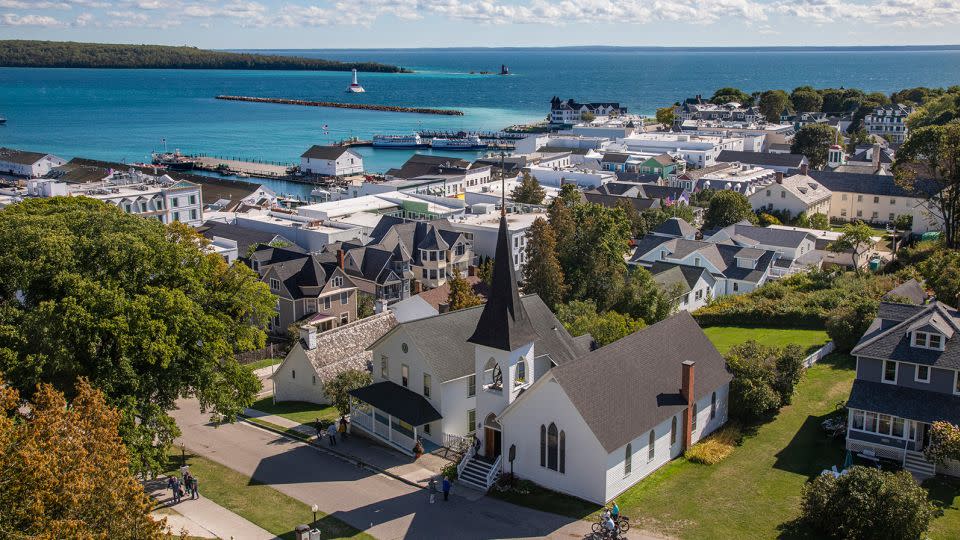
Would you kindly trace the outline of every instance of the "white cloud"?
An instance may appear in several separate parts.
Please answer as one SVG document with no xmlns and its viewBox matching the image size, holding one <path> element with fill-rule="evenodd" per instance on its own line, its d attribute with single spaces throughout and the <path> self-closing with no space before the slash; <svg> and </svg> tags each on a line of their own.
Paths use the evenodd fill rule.
<svg viewBox="0 0 960 540">
<path fill-rule="evenodd" d="M 52 9 L 59 10 L 68 10 L 72 8 L 68 3 L 64 2 L 36 1 L 12 0 L 0 0 L 0 9 L 41 10 L 48 10 Z"/>
<path fill-rule="evenodd" d="M 76 18 L 71 25 L 75 27 L 85 27 L 94 22 L 95 18 L 91 13 L 83 13 Z"/>
<path fill-rule="evenodd" d="M 31 26 L 51 28 L 66 26 L 63 22 L 53 17 L 40 15 L 26 15 L 20 16 L 16 14 L 8 13 L 0 16 L 0 26 Z"/>
</svg>

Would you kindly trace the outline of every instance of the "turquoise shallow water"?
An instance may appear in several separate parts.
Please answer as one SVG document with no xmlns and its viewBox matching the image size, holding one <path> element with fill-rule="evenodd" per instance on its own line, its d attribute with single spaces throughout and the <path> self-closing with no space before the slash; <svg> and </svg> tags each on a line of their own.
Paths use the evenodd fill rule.
<svg viewBox="0 0 960 540">
<path fill-rule="evenodd" d="M 659 51 L 624 49 L 492 49 L 426 50 L 288 51 L 284 53 L 350 60 L 375 60 L 417 69 L 415 74 L 360 74 L 367 94 L 344 94 L 350 73 L 316 72 L 35 69 L 0 68 L 0 115 L 8 118 L 7 126 L 0 126 L 0 145 L 50 151 L 66 157 L 80 156 L 113 160 L 142 161 L 166 139 L 170 150 L 294 162 L 307 147 L 351 136 L 368 137 L 375 133 L 406 133 L 419 129 L 494 129 L 545 117 L 551 95 L 578 99 L 620 101 L 635 112 L 646 112 L 696 93 L 708 94 L 720 86 L 737 86 L 749 91 L 770 88 L 791 89 L 799 85 L 856 87 L 887 92 L 905 87 L 960 85 L 960 51 L 943 50 L 927 51 Z M 457 108 L 466 111 L 463 117 L 435 116 L 216 101 L 217 93 L 398 105 Z M 369 170 L 381 171 L 404 162 L 411 151 L 362 149 Z M 468 71 L 497 70 L 503 62 L 511 68 L 511 77 L 470 75 Z"/>
</svg>

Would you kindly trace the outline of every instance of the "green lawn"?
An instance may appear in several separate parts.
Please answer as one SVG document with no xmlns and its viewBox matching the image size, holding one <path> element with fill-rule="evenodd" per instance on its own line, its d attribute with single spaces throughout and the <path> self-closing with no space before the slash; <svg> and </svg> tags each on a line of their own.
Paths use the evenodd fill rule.
<svg viewBox="0 0 960 540">
<path fill-rule="evenodd" d="M 302 424 L 307 423 L 313 424 L 317 418 L 331 422 L 338 420 L 340 415 L 336 408 L 332 406 L 326 406 L 303 402 L 283 402 L 273 403 L 273 398 L 268 396 L 255 402 L 251 408 L 267 413 L 284 417 Z"/>
<path fill-rule="evenodd" d="M 733 346 L 752 339 L 763 344 L 781 347 L 793 343 L 801 345 L 811 353 L 818 349 L 828 342 L 829 338 L 824 330 L 802 329 L 787 329 L 756 327 L 715 326 L 702 329 L 720 353 L 725 353 Z"/>
<path fill-rule="evenodd" d="M 925 482 L 924 485 L 929 491 L 931 499 L 944 511 L 943 515 L 934 521 L 930 530 L 930 537 L 935 540 L 955 540 L 960 534 L 960 480 L 954 479 L 949 480 L 944 477 L 936 477 Z"/>
<path fill-rule="evenodd" d="M 282 362 L 284 358 L 268 358 L 244 365 L 251 371 L 271 366 L 276 365 Z"/>
<path fill-rule="evenodd" d="M 200 481 L 201 495 L 270 532 L 289 540 L 294 538 L 294 528 L 300 524 L 310 524 L 313 515 L 309 506 L 272 488 L 229 468 L 202 457 L 188 454 L 187 461 L 191 471 Z M 372 540 L 372 537 L 331 516 L 318 512 L 316 525 L 322 533 L 322 538 L 351 538 Z M 172 453 L 169 466 L 175 471 L 181 464 L 180 454 Z"/>
</svg>

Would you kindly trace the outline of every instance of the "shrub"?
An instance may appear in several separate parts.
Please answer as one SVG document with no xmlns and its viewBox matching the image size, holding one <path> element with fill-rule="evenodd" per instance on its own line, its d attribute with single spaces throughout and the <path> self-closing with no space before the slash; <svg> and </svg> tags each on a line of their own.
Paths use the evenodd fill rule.
<svg viewBox="0 0 960 540">
<path fill-rule="evenodd" d="M 926 492 L 906 470 L 892 473 L 868 467 L 854 466 L 844 476 L 821 475 L 805 487 L 801 504 L 801 524 L 826 537 L 853 540 L 919 539 L 928 528 L 936 508 L 929 500 Z"/>
<path fill-rule="evenodd" d="M 444 477 L 448 478 L 452 482 L 457 479 L 458 473 L 457 464 L 452 463 L 443 467 L 440 474 Z"/>
<path fill-rule="evenodd" d="M 704 440 L 694 445 L 684 453 L 684 457 L 690 461 L 696 463 L 711 465 L 717 464 L 730 455 L 741 440 L 741 433 L 739 428 L 734 425 L 728 425 L 714 433 Z"/>
<path fill-rule="evenodd" d="M 794 389 L 802 374 L 803 369 L 804 351 L 798 345 L 791 345 L 783 349 L 765 346 L 751 340 L 739 345 L 732 347 L 726 356 L 727 363 L 734 376 L 730 386 L 730 412 L 733 417 L 746 421 L 753 421 L 777 411 L 784 405 L 790 403 Z"/>
<path fill-rule="evenodd" d="M 855 298 L 833 309 L 827 314 L 826 325 L 826 331 L 834 343 L 838 352 L 849 352 L 864 334 L 876 315 L 879 305 L 878 301 L 871 298 Z"/>
<path fill-rule="evenodd" d="M 924 452 L 927 459 L 935 463 L 942 464 L 949 460 L 960 460 L 960 427 L 944 421 L 939 421 L 932 424 L 930 432 L 930 442 Z"/>
</svg>

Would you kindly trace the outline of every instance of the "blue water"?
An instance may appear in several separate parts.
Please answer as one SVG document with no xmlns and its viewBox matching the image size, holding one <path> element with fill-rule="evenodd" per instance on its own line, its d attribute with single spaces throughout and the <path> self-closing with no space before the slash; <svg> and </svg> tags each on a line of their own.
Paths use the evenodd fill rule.
<svg viewBox="0 0 960 540">
<path fill-rule="evenodd" d="M 619 101 L 634 112 L 647 113 L 693 94 L 709 94 L 719 86 L 736 86 L 748 91 L 776 88 L 843 86 L 886 92 L 913 86 L 944 86 L 960 84 L 960 50 L 694 51 L 619 49 L 482 49 L 452 50 L 420 49 L 416 50 L 309 50 L 294 54 L 346 60 L 370 60 L 401 65 L 416 70 L 414 74 L 360 74 L 366 94 L 345 94 L 349 72 L 310 72 L 36 69 L 0 68 L 0 116 L 7 116 L 7 126 L 0 126 L 0 145 L 48 151 L 62 156 L 134 161 L 147 160 L 151 151 L 162 149 L 161 138 L 166 138 L 169 149 L 294 163 L 306 148 L 351 136 L 369 137 L 375 133 L 408 133 L 418 129 L 496 129 L 545 117 L 551 96 L 584 100 Z M 404 114 L 216 101 L 217 93 L 461 109 L 467 114 L 461 117 Z M 381 171 L 404 162 L 411 151 L 361 149 L 368 170 Z M 507 64 L 513 74 L 509 77 L 470 75 L 469 71 L 498 71 L 500 64 Z M 302 188 L 274 185 L 283 192 L 302 192 Z"/>
</svg>

